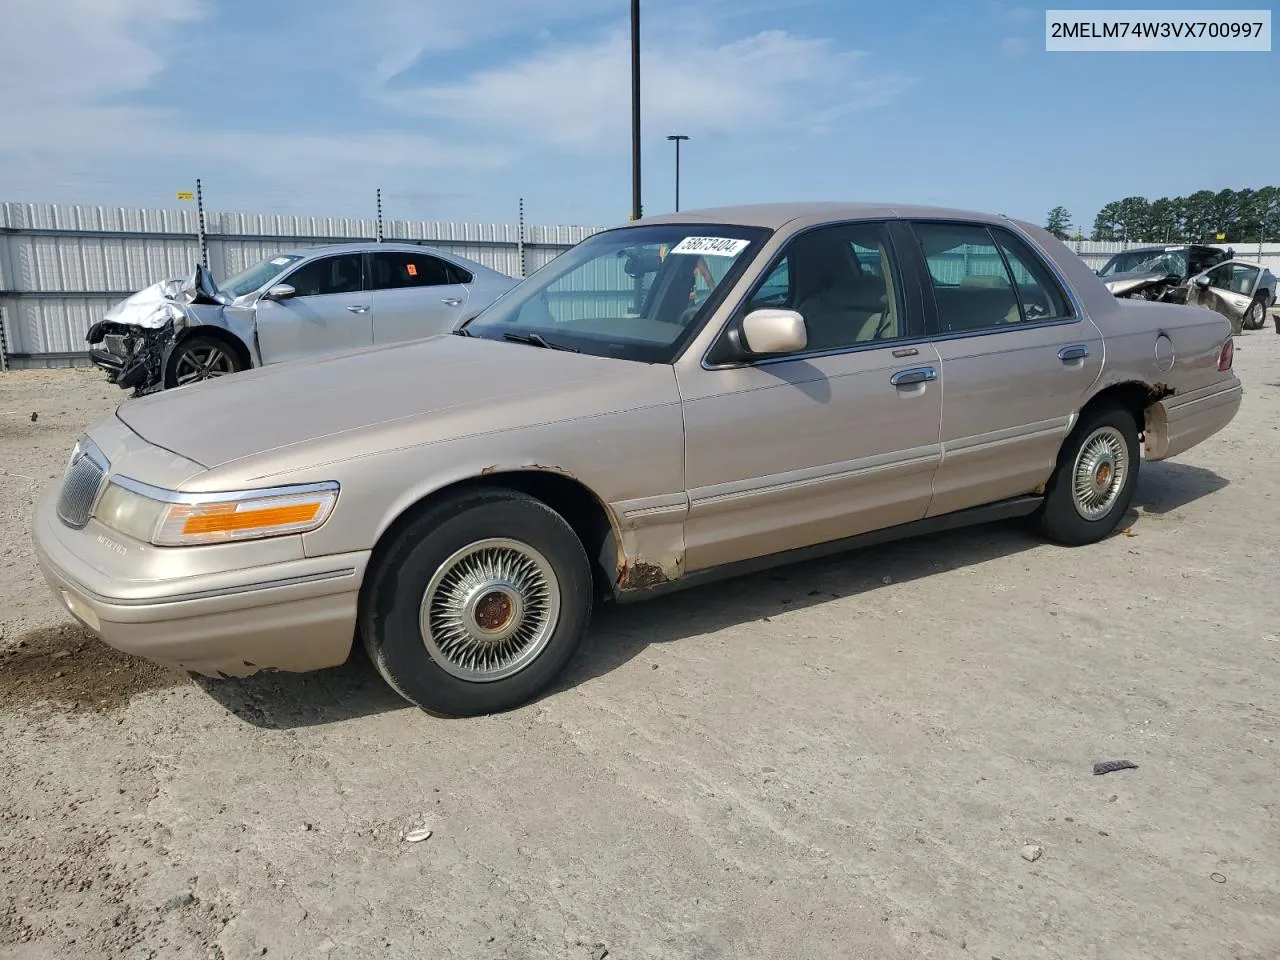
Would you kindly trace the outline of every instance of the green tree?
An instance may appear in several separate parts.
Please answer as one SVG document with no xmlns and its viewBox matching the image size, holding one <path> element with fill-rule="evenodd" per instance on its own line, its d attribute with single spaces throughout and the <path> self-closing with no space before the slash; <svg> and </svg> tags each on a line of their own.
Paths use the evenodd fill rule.
<svg viewBox="0 0 1280 960">
<path fill-rule="evenodd" d="M 1096 215 L 1092 232 L 1091 239 L 1097 241 L 1110 241 L 1119 239 L 1120 227 L 1120 204 L 1114 201 L 1105 205 Z"/>
<path fill-rule="evenodd" d="M 1072 229 L 1071 214 L 1064 206 L 1059 205 L 1054 207 L 1049 211 L 1046 224 L 1046 229 L 1061 241 L 1069 238 Z"/>
<path fill-rule="evenodd" d="M 1219 228 L 1215 208 L 1215 196 L 1211 191 L 1201 190 L 1185 198 L 1183 217 L 1183 236 L 1192 242 L 1213 241 Z"/>
<path fill-rule="evenodd" d="M 1215 192 L 1203 189 L 1185 197 L 1163 197 L 1151 202 L 1140 196 L 1132 196 L 1106 204 L 1095 217 L 1092 234 L 1094 240 L 1127 240 L 1135 242 L 1188 242 L 1255 243 L 1260 239 L 1280 240 L 1280 186 L 1266 186 L 1259 188 L 1225 189 Z M 1224 240 L 1217 241 L 1218 234 L 1225 234 Z"/>
<path fill-rule="evenodd" d="M 1180 210 L 1177 201 L 1163 196 L 1150 204 L 1148 230 L 1145 239 L 1155 242 L 1171 242 L 1181 238 Z"/>
<path fill-rule="evenodd" d="M 1135 240 L 1140 241 L 1146 239 L 1150 229 L 1150 203 L 1146 198 L 1138 196 L 1131 196 L 1120 201 L 1118 217 L 1121 238 L 1127 240 Z"/>
</svg>

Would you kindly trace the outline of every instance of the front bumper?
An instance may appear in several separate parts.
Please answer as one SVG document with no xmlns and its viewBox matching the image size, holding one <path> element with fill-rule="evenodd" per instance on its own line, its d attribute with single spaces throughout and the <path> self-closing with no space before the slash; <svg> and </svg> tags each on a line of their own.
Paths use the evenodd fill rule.
<svg viewBox="0 0 1280 960">
<path fill-rule="evenodd" d="M 199 572 L 141 580 L 113 576 L 85 558 L 107 551 L 124 561 L 132 548 L 113 539 L 122 537 L 93 521 L 81 531 L 68 527 L 56 516 L 57 487 L 48 491 L 36 508 L 33 534 L 40 566 L 61 605 L 112 648 L 178 669 L 213 676 L 247 676 L 262 670 L 307 671 L 338 665 L 348 658 L 355 633 L 359 588 L 370 554 L 359 553 L 312 558 L 301 557 L 257 566 Z M 167 548 L 177 565 L 189 548 Z"/>
</svg>

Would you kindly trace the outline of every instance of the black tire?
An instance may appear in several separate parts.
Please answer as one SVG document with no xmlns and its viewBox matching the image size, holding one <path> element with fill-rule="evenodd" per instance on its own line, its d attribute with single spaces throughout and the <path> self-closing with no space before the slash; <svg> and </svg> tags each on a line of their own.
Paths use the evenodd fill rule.
<svg viewBox="0 0 1280 960">
<path fill-rule="evenodd" d="M 1242 323 L 1243 329 L 1252 330 L 1260 330 L 1265 326 L 1267 311 L 1266 305 L 1262 299 L 1255 299 L 1250 305 L 1244 316 Z"/>
<path fill-rule="evenodd" d="M 1132 412 L 1113 403 L 1087 410 L 1062 447 L 1056 468 L 1046 488 L 1045 500 L 1040 512 L 1040 526 L 1046 537 L 1062 545 L 1077 546 L 1098 542 L 1113 532 L 1130 506 L 1141 463 L 1137 422 Z M 1089 461 L 1080 462 L 1085 446 L 1101 437 L 1104 448 L 1122 442 L 1127 459 L 1114 496 L 1108 491 L 1106 499 L 1095 505 L 1101 512 L 1096 516 L 1085 516 L 1085 507 L 1078 507 L 1074 484 L 1078 468 L 1088 477 Z M 1093 470 L 1095 477 L 1109 461 L 1113 484 L 1119 459 L 1109 460 L 1104 456 Z"/>
<path fill-rule="evenodd" d="M 224 338 L 200 334 L 185 338 L 174 347 L 166 363 L 164 382 L 166 389 L 240 372 L 245 366 L 237 350 Z M 203 375 L 194 368 L 204 367 Z"/>
<path fill-rule="evenodd" d="M 361 601 L 360 632 L 372 662 L 389 685 L 405 699 L 431 713 L 444 716 L 476 716 L 509 710 L 533 700 L 560 674 L 578 648 L 589 624 L 594 597 L 591 567 L 581 543 L 569 524 L 556 512 L 536 499 L 505 488 L 467 491 L 426 508 L 399 530 L 370 570 Z M 451 558 L 485 540 L 508 540 L 536 554 L 554 573 L 559 615 L 545 620 L 548 635 L 537 653 L 515 672 L 497 679 L 473 680 L 455 674 L 468 668 L 446 656 L 437 661 L 429 650 L 420 623 L 423 605 L 435 576 Z"/>
</svg>

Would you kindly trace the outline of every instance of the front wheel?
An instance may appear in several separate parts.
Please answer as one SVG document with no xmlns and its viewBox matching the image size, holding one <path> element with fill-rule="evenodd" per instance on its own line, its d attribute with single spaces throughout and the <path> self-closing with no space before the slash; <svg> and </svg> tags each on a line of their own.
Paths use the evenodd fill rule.
<svg viewBox="0 0 1280 960">
<path fill-rule="evenodd" d="M 399 532 L 374 566 L 361 606 L 361 636 L 373 662 L 387 683 L 404 698 L 432 713 L 449 716 L 476 716 L 515 708 L 533 699 L 555 679 L 578 648 L 590 619 L 593 597 L 591 569 L 580 541 L 565 519 L 541 502 L 512 490 L 476 490 L 423 511 Z"/>
<path fill-rule="evenodd" d="M 175 387 L 232 374 L 238 372 L 244 368 L 235 350 L 221 338 L 202 335 L 195 335 L 181 341 L 172 351 L 166 368 L 165 387 Z"/>
<path fill-rule="evenodd" d="M 1048 484 L 1040 516 L 1041 527 L 1048 538 L 1064 545 L 1075 546 L 1097 542 L 1113 532 L 1131 503 L 1140 465 L 1138 428 L 1133 413 L 1118 406 L 1110 405 L 1086 413 L 1063 446 L 1056 469 Z"/>
</svg>

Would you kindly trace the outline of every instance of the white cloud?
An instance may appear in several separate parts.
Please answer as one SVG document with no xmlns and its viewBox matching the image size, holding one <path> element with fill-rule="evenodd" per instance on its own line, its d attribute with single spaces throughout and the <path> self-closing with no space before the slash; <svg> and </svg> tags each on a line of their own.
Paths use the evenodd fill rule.
<svg viewBox="0 0 1280 960">
<path fill-rule="evenodd" d="M 502 149 L 407 133 L 358 131 L 336 135 L 244 129 L 214 130 L 202 125 L 200 111 L 136 105 L 130 99 L 153 90 L 167 67 L 209 48 L 197 41 L 213 8 L 199 0 L 0 0 L 0 35 L 10 39 L 5 54 L 5 74 L 28 78 L 25 84 L 0 84 L 0 115 L 5 127 L 0 143 L 0 184 L 31 199 L 79 200 L 102 196 L 105 188 L 135 196 L 149 190 L 165 196 L 200 173 L 227 181 L 251 181 L 259 195 L 294 196 L 355 189 L 363 196 L 381 182 L 422 182 L 425 171 L 444 169 L 495 169 L 506 161 Z"/>
<path fill-rule="evenodd" d="M 1030 44 L 1026 39 L 1019 37 L 1005 37 L 1001 44 L 1001 50 L 1004 56 L 1013 59 L 1017 59 L 1026 56 L 1030 49 Z"/>
<path fill-rule="evenodd" d="M 710 42 L 695 28 L 686 35 L 668 35 L 642 50 L 644 123 L 649 130 L 680 130 L 703 135 L 740 135 L 812 127 L 857 110 L 886 104 L 910 86 L 911 80 L 898 72 L 871 73 L 866 53 L 839 51 L 828 40 L 803 38 L 777 29 L 727 43 Z M 382 102 L 413 115 L 443 118 L 487 131 L 502 131 L 538 142 L 578 148 L 593 147 L 627 135 L 629 120 L 629 35 L 619 30 L 595 42 L 551 46 L 528 58 L 478 72 L 458 82 L 383 89 Z"/>
<path fill-rule="evenodd" d="M 0 36 L 5 37 L 4 69 L 8 81 L 0 86 L 0 104 L 7 109 L 69 101 L 74 98 L 95 99 L 144 89 L 164 65 L 163 44 L 177 26 L 199 19 L 208 12 L 201 0 L 5 0 L 0 5 Z M 27 83 L 14 83 L 16 77 L 26 78 Z"/>
<path fill-rule="evenodd" d="M 1030 23 L 1043 15 L 1040 11 L 1025 7 L 1011 5 L 1000 0 L 990 0 L 991 7 L 1000 21 L 1015 26 L 1022 26 Z"/>
<path fill-rule="evenodd" d="M 375 48 L 374 76 L 381 81 L 393 80 L 430 54 L 457 50 L 489 40 L 524 33 L 534 38 L 548 33 L 551 23 L 569 19 L 588 22 L 592 14 L 612 12 L 598 0 L 466 0 L 371 0 L 340 13 L 338 18 L 343 34 L 362 36 Z"/>
</svg>

